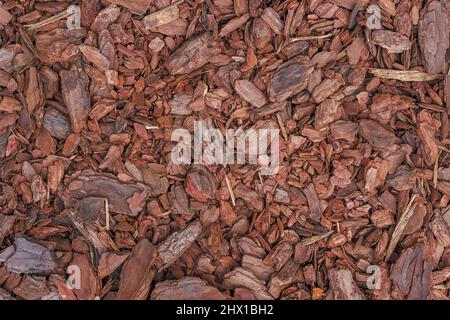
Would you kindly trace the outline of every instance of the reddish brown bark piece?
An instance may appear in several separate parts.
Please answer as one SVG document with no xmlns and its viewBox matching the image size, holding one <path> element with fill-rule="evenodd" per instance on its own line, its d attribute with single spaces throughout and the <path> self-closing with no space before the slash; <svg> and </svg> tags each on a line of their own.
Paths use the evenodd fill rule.
<svg viewBox="0 0 450 320">
<path fill-rule="evenodd" d="M 6 10 L 2 7 L 0 5 L 0 24 L 3 24 L 1 25 L 6 26 L 12 19 L 12 15 Z"/>
<path fill-rule="evenodd" d="M 366 298 L 362 291 L 356 284 L 352 274 L 349 269 L 331 269 L 328 273 L 329 280 L 333 295 L 335 300 L 365 300 Z"/>
<path fill-rule="evenodd" d="M 274 298 L 278 298 L 283 290 L 289 286 L 297 282 L 302 282 L 302 272 L 301 272 L 298 264 L 293 260 L 295 259 L 290 259 L 283 267 L 280 271 L 274 274 L 270 279 L 267 286 L 270 293 Z"/>
<path fill-rule="evenodd" d="M 53 137 L 66 140 L 72 131 L 71 125 L 69 120 L 66 116 L 62 114 L 56 109 L 51 108 L 46 110 L 44 115 L 43 122 L 43 127 L 48 130 L 48 131 Z"/>
<path fill-rule="evenodd" d="M 100 291 L 101 285 L 100 280 L 97 275 L 91 264 L 90 260 L 86 254 L 75 253 L 72 261 L 72 265 L 77 266 L 80 272 L 80 279 L 79 288 L 75 288 L 74 291 L 75 294 L 79 300 L 91 300 L 98 299 Z"/>
<path fill-rule="evenodd" d="M 40 101 L 40 93 L 36 68 L 32 67 L 34 68 L 30 68 L 30 70 L 28 73 L 28 85 L 26 95 L 26 100 L 27 106 L 29 113 L 32 113 L 34 110 L 38 105 Z"/>
<path fill-rule="evenodd" d="M 426 70 L 430 73 L 437 73 L 446 72 L 445 67 L 446 62 L 444 57 L 449 46 L 448 30 L 449 26 L 448 14 L 447 14 L 441 1 L 431 1 L 425 9 L 425 12 L 419 24 L 419 42 L 423 57 Z"/>
<path fill-rule="evenodd" d="M 325 99 L 316 109 L 315 114 L 315 118 L 314 127 L 319 130 L 326 128 L 330 124 L 340 119 L 342 115 L 342 111 L 340 103 L 338 101 L 330 99 Z"/>
<path fill-rule="evenodd" d="M 0 111 L 9 112 L 13 112 L 20 111 L 22 107 L 22 104 L 16 99 L 8 96 L 4 96 L 0 103 Z"/>
<path fill-rule="evenodd" d="M 176 214 L 184 215 L 190 217 L 195 213 L 190 209 L 189 201 L 188 197 L 183 187 L 181 186 L 174 186 L 170 192 L 169 191 L 168 197 L 172 211 L 175 215 Z"/>
<path fill-rule="evenodd" d="M 267 102 L 266 98 L 263 93 L 250 82 L 251 81 L 245 80 L 237 80 L 234 87 L 236 91 L 242 98 L 243 99 L 248 102 L 252 105 L 259 108 L 263 107 Z"/>
<path fill-rule="evenodd" d="M 439 127 L 439 122 L 433 119 L 427 111 L 424 110 L 419 113 L 418 123 L 418 133 L 422 143 L 421 149 L 423 150 L 425 162 L 430 166 L 434 164 L 438 156 L 438 144 L 434 134 Z"/>
<path fill-rule="evenodd" d="M 393 294 L 397 296 L 396 298 L 400 299 L 421 300 L 426 299 L 431 289 L 431 277 L 432 267 L 431 263 L 426 260 L 425 253 L 425 246 L 422 244 L 418 244 L 413 248 L 409 248 L 404 250 L 393 266 L 390 278 L 392 279 L 393 287 Z"/>
<path fill-rule="evenodd" d="M 166 7 L 151 14 L 146 16 L 142 21 L 143 25 L 148 29 L 154 30 L 158 27 L 169 23 L 179 18 L 179 9 L 177 5 L 170 5 Z"/>
<path fill-rule="evenodd" d="M 336 139 L 344 139 L 350 142 L 354 141 L 355 137 L 358 132 L 358 124 L 352 122 L 340 120 L 339 121 L 333 122 L 330 126 L 332 136 Z"/>
<path fill-rule="evenodd" d="M 125 7 L 129 9 L 131 13 L 140 14 L 138 15 L 143 14 L 147 11 L 151 4 L 152 0 L 117 0 L 116 3 Z"/>
<path fill-rule="evenodd" d="M 99 262 L 98 270 L 99 270 L 98 274 L 100 278 L 101 279 L 106 277 L 112 273 L 122 265 L 129 256 L 128 252 L 124 254 L 121 253 L 107 252 L 103 254 L 102 255 Z"/>
<path fill-rule="evenodd" d="M 450 76 L 448 70 L 448 1 L 370 0 L 204 0 L 168 0 L 10 1 L 0 4 L 0 299 L 60 300 L 97 299 L 233 299 L 327 300 L 338 299 L 448 299 L 450 223 L 450 119 Z M 375 27 L 377 11 L 374 3 L 382 10 L 381 28 Z M 78 268 L 81 272 L 81 286 L 75 289 Z M 205 130 L 199 140 L 199 121 Z M 75 9 L 80 7 L 80 25 Z M 263 129 L 273 129 L 267 138 Z"/>
<path fill-rule="evenodd" d="M 242 267 L 249 270 L 250 271 L 257 277 L 261 280 L 267 282 L 274 271 L 275 271 L 273 267 L 270 265 L 265 264 L 262 259 L 249 255 L 244 255 L 242 258 Z"/>
<path fill-rule="evenodd" d="M 63 70 L 60 72 L 62 93 L 63 99 L 69 113 L 73 131 L 79 133 L 86 127 L 86 120 L 91 107 L 89 94 L 88 91 L 89 79 L 85 72 L 74 67 L 72 70 Z"/>
<path fill-rule="evenodd" d="M 166 67 L 171 75 L 187 74 L 207 64 L 212 57 L 220 53 L 220 49 L 217 42 L 213 39 L 212 35 L 206 32 L 187 42 L 175 51 L 167 60 Z"/>
<path fill-rule="evenodd" d="M 207 201 L 214 198 L 217 187 L 217 183 L 215 178 L 206 168 L 202 167 L 197 167 L 187 174 L 185 185 L 186 193 L 195 199 L 199 201 Z"/>
<path fill-rule="evenodd" d="M 390 53 L 400 53 L 407 50 L 411 49 L 411 44 L 408 38 L 398 33 L 387 30 L 374 30 L 372 33 L 372 41 L 377 45 L 381 47 L 386 49 Z"/>
<path fill-rule="evenodd" d="M 314 90 L 312 93 L 313 98 L 316 103 L 320 103 L 333 94 L 344 84 L 344 81 L 340 78 L 335 78 L 331 79 L 326 79 L 319 84 Z"/>
<path fill-rule="evenodd" d="M 145 300 L 148 295 L 152 279 L 153 279 L 154 271 L 152 268 L 156 257 L 156 251 L 154 247 L 147 239 L 143 239 L 134 247 L 128 259 L 123 266 L 120 279 L 119 289 L 117 293 L 117 300 Z"/>
<path fill-rule="evenodd" d="M 0 301 L 15 300 L 11 294 L 10 294 L 5 290 L 0 288 Z"/>
<path fill-rule="evenodd" d="M 445 247 L 449 247 L 450 245 L 450 227 L 448 223 L 450 221 L 445 221 L 439 212 L 436 212 L 433 220 L 431 221 L 430 226 L 437 240 L 441 245 Z"/>
<path fill-rule="evenodd" d="M 264 205 L 263 200 L 255 191 L 249 189 L 242 185 L 239 185 L 235 188 L 234 193 L 236 197 L 241 198 L 247 203 L 255 210 L 259 212 L 263 210 Z"/>
<path fill-rule="evenodd" d="M 14 216 L 0 215 L 0 244 L 2 243 L 5 236 L 9 235 L 9 234 L 12 230 L 16 217 Z"/>
<path fill-rule="evenodd" d="M 406 110 L 414 107 L 414 101 L 409 97 L 398 95 L 384 94 L 380 94 L 373 97 L 370 107 L 371 114 L 370 117 L 375 120 L 383 124 L 387 124 L 391 118 L 393 114 L 397 112 L 402 110 Z"/>
<path fill-rule="evenodd" d="M 199 221 L 195 221 L 190 224 L 183 230 L 172 233 L 169 237 L 159 244 L 157 248 L 158 256 L 158 261 L 157 263 L 159 270 L 163 270 L 168 267 L 180 257 L 194 242 L 198 237 L 202 231 L 202 227 Z"/>
<path fill-rule="evenodd" d="M 218 35 L 222 37 L 227 35 L 233 31 L 236 30 L 246 23 L 250 17 L 249 14 L 245 14 L 240 17 L 234 19 L 228 22 L 222 29 Z"/>
<path fill-rule="evenodd" d="M 309 208 L 310 208 L 310 218 L 316 222 L 320 221 L 322 214 L 320 207 L 319 200 L 313 184 L 309 184 L 303 191 L 307 200 Z"/>
<path fill-rule="evenodd" d="M 283 101 L 292 96 L 298 93 L 306 88 L 309 78 L 314 69 L 311 65 L 307 64 L 299 64 L 293 63 L 286 67 L 282 67 L 277 71 L 273 75 L 270 81 L 268 86 L 268 90 L 270 101 L 275 102 Z"/>
<path fill-rule="evenodd" d="M 149 195 L 145 185 L 141 184 L 122 183 L 107 175 L 100 175 L 96 174 L 91 171 L 85 171 L 78 177 L 71 181 L 62 196 L 67 207 L 73 207 L 78 201 L 90 196 L 97 196 L 108 199 L 109 205 L 109 211 L 127 214 L 134 216 L 138 214 L 145 204 L 145 197 L 139 200 L 139 204 L 135 204 L 132 209 L 128 203 L 128 199 L 132 198 L 135 193 L 142 193 L 145 195 Z"/>
<path fill-rule="evenodd" d="M 18 287 L 15 288 L 13 292 L 18 296 L 26 300 L 38 300 L 49 294 L 50 292 L 47 285 L 45 277 L 29 276 L 25 276 Z"/>
<path fill-rule="evenodd" d="M 276 11 L 269 7 L 264 10 L 264 11 L 263 15 L 261 17 L 263 20 L 272 30 L 274 32 L 277 34 L 282 34 L 283 32 L 284 25 L 282 20 L 281 20 L 280 16 Z"/>
<path fill-rule="evenodd" d="M 265 286 L 263 281 L 259 280 L 252 272 L 244 268 L 238 267 L 224 276 L 224 283 L 225 287 L 232 289 L 237 288 L 246 288 L 252 291 L 257 300 L 272 300 L 273 298 L 267 290 Z"/>
<path fill-rule="evenodd" d="M 80 45 L 79 48 L 88 61 L 92 63 L 101 70 L 104 71 L 108 70 L 110 66 L 110 61 L 96 48 L 92 46 L 84 45 Z"/>
<path fill-rule="evenodd" d="M 400 143 L 401 140 L 397 137 L 396 137 L 395 133 L 387 129 L 379 123 L 373 120 L 368 119 L 364 119 L 359 122 L 359 128 L 361 136 L 365 138 L 373 147 L 382 150 L 386 150 L 393 146 L 396 143 Z"/>
<path fill-rule="evenodd" d="M 185 277 L 178 280 L 169 280 L 157 283 L 151 295 L 151 300 L 223 300 L 228 299 L 226 295 L 222 293 L 216 288 L 207 284 L 207 282 L 197 277 Z"/>
</svg>

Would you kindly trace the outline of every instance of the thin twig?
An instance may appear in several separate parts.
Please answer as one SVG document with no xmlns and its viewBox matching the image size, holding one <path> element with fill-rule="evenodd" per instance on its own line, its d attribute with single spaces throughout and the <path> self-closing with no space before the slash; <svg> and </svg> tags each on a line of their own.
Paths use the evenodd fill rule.
<svg viewBox="0 0 450 320">
<path fill-rule="evenodd" d="M 389 69 L 380 69 L 372 68 L 368 71 L 375 76 L 381 78 L 398 80 L 403 81 L 430 81 L 442 78 L 440 74 L 431 74 L 423 72 L 417 71 L 408 71 Z"/>
<path fill-rule="evenodd" d="M 415 210 L 416 207 L 415 200 L 417 198 L 417 194 L 414 194 L 414 195 L 409 202 L 405 210 L 401 216 L 398 222 L 392 235 L 385 259 L 385 261 L 388 261 L 394 250 L 404 231 L 409 220 L 413 214 Z"/>
<path fill-rule="evenodd" d="M 433 185 L 435 189 L 437 187 L 438 177 L 439 158 L 442 151 L 443 150 L 439 150 L 438 155 L 435 162 L 434 166 L 433 175 Z"/>
<path fill-rule="evenodd" d="M 36 23 L 24 25 L 29 30 L 34 30 L 36 29 L 47 25 L 71 16 L 75 12 L 71 12 L 63 11 L 54 16 L 52 16 L 44 20 L 40 21 Z"/>
<path fill-rule="evenodd" d="M 315 243 L 330 236 L 330 235 L 334 233 L 334 231 L 329 231 L 329 232 L 319 235 L 313 236 L 309 238 L 303 240 L 299 243 L 302 244 L 304 246 L 310 245 Z"/>
<path fill-rule="evenodd" d="M 106 220 L 105 224 L 106 226 L 106 230 L 109 231 L 110 229 L 110 218 L 109 203 L 107 198 L 105 198 L 105 212 Z"/>
<path fill-rule="evenodd" d="M 316 35 L 304 36 L 292 38 L 288 40 L 288 44 L 290 44 L 294 42 L 311 40 L 322 39 L 328 38 L 334 35 L 332 34 L 334 33 L 328 33 L 330 34 L 320 35 Z"/>
<path fill-rule="evenodd" d="M 235 196 L 232 188 L 231 183 L 226 173 L 225 175 L 225 179 L 226 183 L 231 199 L 233 206 L 236 206 L 235 200 Z"/>
<path fill-rule="evenodd" d="M 277 120 L 279 125 L 284 139 L 285 139 L 285 140 L 287 144 L 288 140 L 287 132 L 281 118 L 280 113 L 277 113 L 276 116 L 277 116 Z"/>
</svg>

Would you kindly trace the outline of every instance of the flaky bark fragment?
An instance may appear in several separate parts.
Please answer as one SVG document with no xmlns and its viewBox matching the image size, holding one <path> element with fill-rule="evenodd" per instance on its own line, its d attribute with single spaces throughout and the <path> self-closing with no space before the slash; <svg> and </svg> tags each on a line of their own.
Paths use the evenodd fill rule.
<svg viewBox="0 0 450 320">
<path fill-rule="evenodd" d="M 190 203 L 186 193 L 183 187 L 181 186 L 174 186 L 170 192 L 169 191 L 168 197 L 173 214 L 177 214 L 188 217 L 193 217 L 191 216 L 195 213 L 189 208 Z"/>
<path fill-rule="evenodd" d="M 366 167 L 365 174 L 365 189 L 369 192 L 374 192 L 377 188 L 383 184 L 387 175 L 388 171 L 388 162 L 379 158 L 375 158 L 374 160 L 369 163 Z"/>
<path fill-rule="evenodd" d="M 238 185 L 234 190 L 234 192 L 235 196 L 242 199 L 247 203 L 255 210 L 259 212 L 263 211 L 264 205 L 263 199 L 254 191 L 252 190 L 243 185 Z"/>
<path fill-rule="evenodd" d="M 434 218 L 430 223 L 431 230 L 432 230 L 437 240 L 441 245 L 445 247 L 449 247 L 450 245 L 450 227 L 447 222 L 443 219 L 440 213 L 436 211 L 435 214 Z"/>
<path fill-rule="evenodd" d="M 401 140 L 397 137 L 396 137 L 395 133 L 387 129 L 378 122 L 373 120 L 367 119 L 362 119 L 359 123 L 359 128 L 361 136 L 365 138 L 373 147 L 382 150 L 387 150 L 396 143 L 399 143 Z"/>
<path fill-rule="evenodd" d="M 72 261 L 72 265 L 77 266 L 80 271 L 80 280 L 79 287 L 74 289 L 75 294 L 79 300 L 91 300 L 98 299 L 99 297 L 101 286 L 100 280 L 92 266 L 90 261 L 87 255 L 78 253 L 75 253 Z"/>
<path fill-rule="evenodd" d="M 261 17 L 264 22 L 272 29 L 272 31 L 279 35 L 283 34 L 284 24 L 282 20 L 281 20 L 280 16 L 273 8 L 269 7 L 268 7 L 266 8 L 265 8 L 263 13 Z"/>
<path fill-rule="evenodd" d="M 330 123 L 331 135 L 336 139 L 342 139 L 346 140 L 350 142 L 354 141 L 355 137 L 358 132 L 358 124 L 357 124 L 353 122 L 341 120 L 336 121 L 331 124 Z"/>
<path fill-rule="evenodd" d="M 43 127 L 48 130 L 49 133 L 55 138 L 66 140 L 72 131 L 71 125 L 68 118 L 57 110 L 53 108 L 48 108 L 45 112 L 43 120 Z"/>
<path fill-rule="evenodd" d="M 203 202 L 207 201 L 213 198 L 217 189 L 217 183 L 216 179 L 209 170 L 204 167 L 198 166 L 188 173 L 185 183 L 185 187 L 186 193 L 195 199 Z"/>
<path fill-rule="evenodd" d="M 81 132 L 86 126 L 86 122 L 91 106 L 88 88 L 89 82 L 87 74 L 83 71 L 74 67 L 70 70 L 62 70 L 60 73 L 62 94 L 64 102 L 68 110 L 72 126 L 73 131 L 77 133 Z"/>
<path fill-rule="evenodd" d="M 414 101 L 409 97 L 399 95 L 383 94 L 379 94 L 374 96 L 372 100 L 372 104 L 370 106 L 371 113 L 370 118 L 375 120 L 383 124 L 388 124 L 392 116 L 397 112 L 402 110 L 406 110 L 414 107 Z"/>
<path fill-rule="evenodd" d="M 363 293 L 356 284 L 352 274 L 349 269 L 332 269 L 328 271 L 328 275 L 330 283 L 330 287 L 333 291 L 335 301 L 336 300 L 365 300 L 366 298 Z"/>
<path fill-rule="evenodd" d="M 446 59 L 445 58 L 446 52 L 449 46 L 448 27 L 449 29 L 448 13 L 444 10 L 443 2 L 439 1 L 431 1 L 425 9 L 426 11 L 419 24 L 419 42 L 427 72 L 432 73 L 438 73 L 445 72 Z"/>
<path fill-rule="evenodd" d="M 79 176 L 71 181 L 65 190 L 62 197 L 67 207 L 73 207 L 77 201 L 89 196 L 103 197 L 108 199 L 109 206 L 109 210 L 134 216 L 138 214 L 145 205 L 145 201 L 148 196 L 148 190 L 146 186 L 140 183 L 133 184 L 123 183 L 107 175 L 99 175 L 89 170 L 85 171 Z M 145 196 L 132 206 L 127 201 L 132 198 L 134 194 L 141 194 Z"/>
<path fill-rule="evenodd" d="M 331 99 L 326 99 L 316 107 L 315 116 L 314 127 L 318 130 L 324 129 L 330 124 L 340 119 L 342 115 L 342 111 L 340 103 L 338 101 Z"/>
<path fill-rule="evenodd" d="M 3 262 L 9 272 L 32 274 L 50 274 L 56 271 L 57 263 L 53 256 L 52 252 L 42 245 L 32 242 L 23 237 L 17 237 L 15 240 L 14 245 L 7 248 L 0 255 L 0 262 Z"/>
<path fill-rule="evenodd" d="M 147 11 L 149 7 L 152 2 L 152 0 L 117 0 L 116 3 L 123 6 L 127 8 L 133 13 L 138 15 L 143 14 Z"/>
<path fill-rule="evenodd" d="M 245 288 L 250 289 L 258 300 L 272 300 L 273 298 L 267 290 L 265 286 L 263 281 L 259 280 L 252 272 L 243 268 L 239 267 L 228 273 L 225 274 L 223 283 L 225 287 L 232 289 L 237 288 Z"/>
<path fill-rule="evenodd" d="M 213 39 L 212 35 L 206 32 L 186 42 L 171 55 L 167 60 L 166 67 L 172 75 L 188 74 L 195 70 L 200 68 L 209 62 L 210 58 L 220 53 L 220 49 L 217 42 Z"/>
<path fill-rule="evenodd" d="M 283 290 L 292 284 L 296 282 L 300 282 L 303 278 L 301 273 L 299 269 L 299 265 L 293 260 L 295 259 L 290 259 L 277 273 L 273 274 L 267 286 L 269 292 L 274 298 L 278 298 Z"/>
<path fill-rule="evenodd" d="M 438 143 L 435 137 L 435 132 L 440 126 L 439 122 L 431 117 L 430 113 L 423 109 L 418 116 L 418 131 L 419 137 L 422 143 L 421 147 L 423 154 L 424 159 L 428 166 L 433 166 L 438 156 Z"/>
<path fill-rule="evenodd" d="M 168 267 L 180 257 L 194 242 L 200 234 L 202 227 L 199 221 L 195 221 L 190 224 L 184 229 L 173 233 L 166 239 L 158 245 L 157 250 L 158 254 L 158 258 L 157 265 L 159 270 L 163 270 Z"/>
<path fill-rule="evenodd" d="M 101 70 L 104 71 L 108 70 L 110 67 L 110 61 L 96 48 L 92 46 L 86 45 L 80 45 L 79 48 L 88 61 L 92 63 Z"/>
<path fill-rule="evenodd" d="M 411 43 L 407 37 L 399 33 L 386 30 L 374 30 L 372 33 L 372 40 L 375 44 L 384 48 L 390 53 L 400 53 L 407 50 L 411 49 Z"/>
<path fill-rule="evenodd" d="M 271 102 L 279 102 L 285 100 L 290 97 L 296 94 L 305 89 L 308 83 L 309 77 L 314 69 L 312 65 L 306 64 L 300 64 L 294 63 L 290 65 L 282 68 L 274 73 L 269 83 L 268 88 L 269 97 Z"/>
<path fill-rule="evenodd" d="M 270 265 L 265 264 L 262 259 L 249 255 L 244 255 L 242 258 L 242 264 L 241 262 L 242 267 L 247 269 L 249 270 L 262 281 L 268 281 L 273 272 L 275 271 L 273 267 Z"/>
<path fill-rule="evenodd" d="M 425 244 L 418 244 L 413 248 L 409 248 L 404 250 L 393 266 L 390 277 L 393 285 L 393 292 L 394 296 L 400 299 L 418 300 L 422 300 L 426 299 L 431 289 L 432 265 L 426 260 L 425 253 Z"/>
<path fill-rule="evenodd" d="M 100 254 L 106 251 L 106 247 L 102 241 L 100 240 L 98 232 L 94 228 L 90 221 L 84 221 L 84 216 L 78 210 L 68 209 L 65 212 L 77 230 L 87 239 L 91 242 L 94 247 Z"/>
<path fill-rule="evenodd" d="M 279 271 L 289 259 L 290 259 L 294 252 L 294 247 L 290 243 L 286 241 L 282 241 L 271 250 L 268 254 L 263 260 L 266 265 L 273 265 L 276 271 Z"/>
<path fill-rule="evenodd" d="M 177 280 L 168 280 L 157 283 L 151 295 L 151 300 L 223 300 L 228 299 L 226 295 L 222 293 L 216 288 L 207 284 L 207 282 L 197 277 L 185 277 Z"/>
<path fill-rule="evenodd" d="M 154 271 L 152 268 L 156 258 L 156 251 L 153 245 L 146 239 L 142 239 L 133 249 L 128 259 L 123 266 L 120 278 L 119 289 L 117 295 L 117 300 L 145 300 L 149 294 L 150 285 L 154 275 Z"/>
<path fill-rule="evenodd" d="M 313 98 L 316 103 L 320 103 L 335 93 L 340 87 L 344 85 L 344 82 L 342 78 L 338 77 L 336 78 L 323 80 L 319 85 L 315 87 L 312 93 Z"/>
<path fill-rule="evenodd" d="M 315 221 L 319 222 L 322 216 L 322 212 L 320 208 L 319 201 L 318 197 L 313 184 L 311 182 L 303 191 L 308 202 L 308 205 L 310 209 L 310 218 Z"/>
<path fill-rule="evenodd" d="M 101 255 L 99 262 L 98 269 L 98 274 L 100 279 L 104 278 L 111 274 L 112 273 L 117 269 L 126 261 L 130 254 L 128 253 L 127 253 L 106 252 Z"/>
<path fill-rule="evenodd" d="M 235 89 L 237 93 L 241 96 L 241 98 L 248 102 L 252 105 L 258 108 L 260 108 L 264 106 L 267 102 L 265 95 L 255 86 L 254 87 L 253 83 L 247 80 L 237 80 L 235 84 Z"/>
<path fill-rule="evenodd" d="M 229 21 L 222 29 L 219 34 L 219 36 L 223 37 L 236 30 L 246 23 L 249 20 L 250 16 L 249 14 L 245 14 L 241 16 Z"/>
<path fill-rule="evenodd" d="M 13 290 L 14 294 L 26 300 L 38 300 L 50 293 L 46 281 L 46 277 L 30 276 L 25 276 L 18 287 Z"/>
<path fill-rule="evenodd" d="M 151 14 L 146 16 L 142 21 L 144 27 L 153 31 L 158 27 L 169 23 L 179 18 L 179 9 L 177 5 L 170 5 L 166 7 Z"/>
<path fill-rule="evenodd" d="M 28 85 L 26 93 L 26 101 L 29 114 L 33 113 L 34 109 L 39 106 L 40 100 L 40 90 L 38 82 L 37 69 L 33 67 L 29 69 L 28 76 Z"/>
<path fill-rule="evenodd" d="M 3 241 L 4 237 L 8 235 L 12 230 L 16 217 L 13 215 L 0 215 L 0 245 Z"/>
</svg>

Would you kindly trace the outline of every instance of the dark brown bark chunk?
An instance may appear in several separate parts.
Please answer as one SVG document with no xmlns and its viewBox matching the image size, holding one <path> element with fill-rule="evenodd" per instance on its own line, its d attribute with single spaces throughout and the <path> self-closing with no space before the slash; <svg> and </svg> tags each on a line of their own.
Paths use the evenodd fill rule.
<svg viewBox="0 0 450 320">
<path fill-rule="evenodd" d="M 270 101 L 275 102 L 279 102 L 285 100 L 290 97 L 298 93 L 306 88 L 309 78 L 314 69 L 311 65 L 307 64 L 298 64 L 294 63 L 290 65 L 280 69 L 274 73 L 269 83 L 268 90 Z"/>
</svg>

